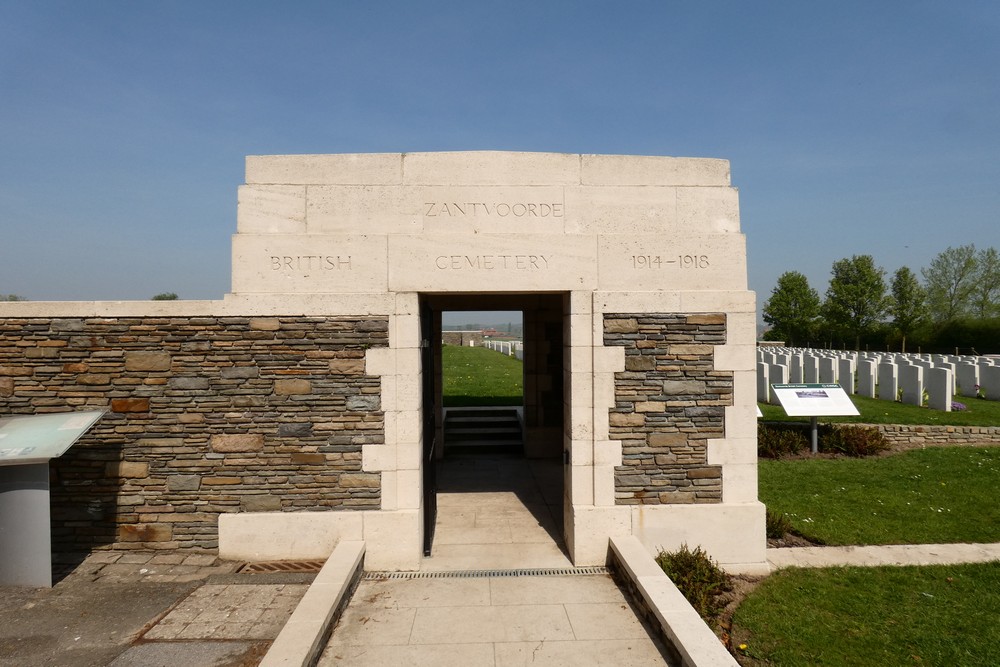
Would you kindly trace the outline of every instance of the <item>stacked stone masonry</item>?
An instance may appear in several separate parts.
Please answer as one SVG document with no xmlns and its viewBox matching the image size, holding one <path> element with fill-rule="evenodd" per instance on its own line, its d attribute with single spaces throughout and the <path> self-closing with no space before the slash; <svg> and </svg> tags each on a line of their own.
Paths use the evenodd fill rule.
<svg viewBox="0 0 1000 667">
<path fill-rule="evenodd" d="M 725 431 L 725 408 L 733 403 L 733 372 L 714 370 L 714 349 L 726 343 L 726 316 L 719 314 L 606 313 L 604 317 L 604 345 L 625 347 L 625 371 L 615 373 L 615 405 L 609 416 L 609 437 L 621 441 L 623 450 L 622 465 L 615 467 L 616 504 L 718 503 L 722 501 L 722 467 L 707 464 L 708 439 L 723 438 Z"/>
<path fill-rule="evenodd" d="M 102 546 L 120 548 L 217 549 L 219 513 L 252 511 L 362 510 L 380 507 L 380 474 L 361 471 L 362 445 L 384 443 L 379 377 L 365 375 L 365 350 L 388 344 L 388 317 L 139 317 L 131 318 L 21 318 L 0 320 L 0 414 L 30 414 L 90 409 L 109 409 L 94 429 L 51 465 L 53 545 L 56 550 L 73 551 Z"/>
</svg>

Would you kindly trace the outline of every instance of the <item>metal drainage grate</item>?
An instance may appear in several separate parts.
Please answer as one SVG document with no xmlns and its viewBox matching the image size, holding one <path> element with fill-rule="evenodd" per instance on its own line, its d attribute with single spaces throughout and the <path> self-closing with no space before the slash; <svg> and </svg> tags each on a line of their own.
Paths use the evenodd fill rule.
<svg viewBox="0 0 1000 667">
<path fill-rule="evenodd" d="M 409 579 L 473 578 L 539 577 L 550 576 L 568 576 L 601 575 L 611 574 L 607 567 L 580 567 L 578 568 L 544 568 L 530 569 L 442 571 L 419 572 L 381 572 L 375 571 L 365 572 L 362 578 L 366 580 Z"/>
<path fill-rule="evenodd" d="M 324 561 L 320 560 L 309 560 L 305 561 L 278 561 L 246 563 L 236 571 L 239 573 L 275 573 L 279 572 L 302 573 L 318 573 L 324 565 Z"/>
</svg>

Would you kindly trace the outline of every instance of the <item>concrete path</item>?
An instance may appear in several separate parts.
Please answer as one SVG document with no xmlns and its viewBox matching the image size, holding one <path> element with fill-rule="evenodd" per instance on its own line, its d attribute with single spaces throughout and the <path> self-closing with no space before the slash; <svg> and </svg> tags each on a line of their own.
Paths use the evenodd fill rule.
<svg viewBox="0 0 1000 667">
<path fill-rule="evenodd" d="M 767 559 L 773 569 L 788 567 L 871 566 L 894 565 L 932 565 L 986 562 L 1000 560 L 1000 543 L 986 544 L 939 544 L 915 545 L 845 546 L 803 547 L 767 549 Z"/>
<path fill-rule="evenodd" d="M 654 641 L 608 573 L 549 576 L 485 576 L 475 575 L 403 579 L 379 578 L 362 580 L 318 664 L 325 667 L 398 664 L 446 666 L 571 665 L 667 665 L 660 646 Z M 438 518 L 432 556 L 423 560 L 420 574 L 543 568 L 573 568 L 561 539 L 561 466 L 557 463 L 498 457 L 470 456 L 446 460 L 439 470 Z"/>
</svg>

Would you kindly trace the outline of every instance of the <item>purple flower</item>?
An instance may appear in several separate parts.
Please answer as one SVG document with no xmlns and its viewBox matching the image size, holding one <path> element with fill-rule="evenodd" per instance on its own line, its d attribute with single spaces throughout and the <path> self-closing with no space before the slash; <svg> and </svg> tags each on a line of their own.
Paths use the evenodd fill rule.
<svg viewBox="0 0 1000 667">
<path fill-rule="evenodd" d="M 961 402 L 953 401 L 951 405 L 952 411 L 962 411 L 967 409 L 967 406 Z"/>
</svg>

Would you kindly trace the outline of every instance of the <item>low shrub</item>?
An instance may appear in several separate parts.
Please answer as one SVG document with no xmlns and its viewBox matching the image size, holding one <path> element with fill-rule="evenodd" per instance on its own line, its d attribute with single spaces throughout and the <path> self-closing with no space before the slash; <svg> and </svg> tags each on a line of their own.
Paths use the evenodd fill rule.
<svg viewBox="0 0 1000 667">
<path fill-rule="evenodd" d="M 786 455 L 795 454 L 809 448 L 809 442 L 802 430 L 791 425 L 784 425 L 768 426 L 758 423 L 758 456 L 775 459 Z"/>
<path fill-rule="evenodd" d="M 785 534 L 793 531 L 792 523 L 786 513 L 773 511 L 769 507 L 766 511 L 766 536 L 770 539 L 779 539 L 784 538 Z"/>
<path fill-rule="evenodd" d="M 842 426 L 834 426 L 822 433 L 819 439 L 819 446 L 821 451 L 838 453 L 853 457 L 863 457 L 872 456 L 889 449 L 890 445 L 883 433 L 878 428 L 844 425 Z"/>
<path fill-rule="evenodd" d="M 726 593 L 733 590 L 732 577 L 724 571 L 698 546 L 693 552 L 684 543 L 676 552 L 660 551 L 656 558 L 658 564 L 702 618 L 707 621 L 715 620 L 727 604 Z"/>
</svg>

